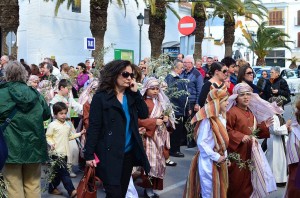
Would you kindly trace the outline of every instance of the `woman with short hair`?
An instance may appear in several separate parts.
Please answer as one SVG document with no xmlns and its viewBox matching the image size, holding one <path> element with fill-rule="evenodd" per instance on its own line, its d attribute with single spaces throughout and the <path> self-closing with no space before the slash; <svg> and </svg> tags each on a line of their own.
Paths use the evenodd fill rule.
<svg viewBox="0 0 300 198">
<path fill-rule="evenodd" d="M 268 90 L 266 91 L 270 93 L 267 99 L 268 99 L 273 96 L 278 97 L 278 96 L 282 96 L 285 98 L 284 102 L 282 106 L 284 107 L 284 105 L 291 101 L 290 96 L 290 92 L 289 87 L 285 79 L 282 78 L 280 70 L 280 67 L 276 66 L 274 67 L 272 67 L 270 73 L 270 77 L 269 81 L 271 85 L 265 88 Z"/>
<path fill-rule="evenodd" d="M 50 110 L 43 96 L 35 89 L 26 85 L 27 72 L 23 66 L 17 61 L 7 63 L 6 67 L 5 78 L 6 82 L 0 85 L 0 124 L 3 124 L 7 118 L 11 117 L 13 111 L 16 112 L 8 125 L 3 132 L 4 138 L 8 148 L 8 158 L 7 158 L 2 172 L 5 180 L 8 184 L 7 187 L 8 197 L 40 198 L 41 194 L 40 180 L 41 176 L 41 163 L 45 163 L 48 159 L 46 138 L 45 135 L 43 121 L 50 118 Z"/>
</svg>

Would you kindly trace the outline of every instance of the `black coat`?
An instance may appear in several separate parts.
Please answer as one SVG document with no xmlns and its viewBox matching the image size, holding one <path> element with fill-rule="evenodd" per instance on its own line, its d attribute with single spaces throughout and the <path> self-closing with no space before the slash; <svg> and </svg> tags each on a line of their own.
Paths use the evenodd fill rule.
<svg viewBox="0 0 300 198">
<path fill-rule="evenodd" d="M 123 160 L 125 152 L 126 117 L 121 105 L 114 93 L 109 93 L 105 91 L 97 92 L 93 97 L 90 109 L 89 122 L 89 127 L 87 133 L 87 141 L 85 147 L 85 160 L 94 160 L 94 152 L 99 158 L 100 162 L 97 166 L 96 170 L 96 174 L 105 184 L 112 185 L 120 185 L 122 170 Z M 148 110 L 147 106 L 139 92 L 133 92 L 129 90 L 126 90 L 127 101 L 128 103 L 128 108 L 130 115 L 130 127 L 132 131 L 132 138 L 133 146 L 132 150 L 134 154 L 134 160 L 133 162 L 134 166 L 142 166 L 148 174 L 150 170 L 150 165 L 144 149 L 141 137 L 138 131 L 138 118 L 144 119 L 148 117 Z"/>
<path fill-rule="evenodd" d="M 267 93 L 271 93 L 269 94 L 267 99 L 268 99 L 273 96 L 283 96 L 288 100 L 284 102 L 285 104 L 289 102 L 290 100 L 290 92 L 289 87 L 286 81 L 286 80 L 281 77 L 277 77 L 279 78 L 274 79 L 273 83 L 267 83 L 265 89 Z M 272 88 L 273 90 L 277 89 L 278 91 L 277 95 L 272 93 Z"/>
</svg>

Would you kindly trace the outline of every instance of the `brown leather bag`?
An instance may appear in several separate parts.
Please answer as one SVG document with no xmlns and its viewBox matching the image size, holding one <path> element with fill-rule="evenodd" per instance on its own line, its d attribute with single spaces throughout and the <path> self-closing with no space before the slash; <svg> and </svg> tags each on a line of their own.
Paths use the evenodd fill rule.
<svg viewBox="0 0 300 198">
<path fill-rule="evenodd" d="M 101 181 L 95 174 L 95 167 L 93 167 L 87 166 L 85 169 L 84 175 L 80 182 L 79 183 L 77 189 L 77 198 L 96 198 L 97 196 L 97 190 L 96 181 L 101 182 Z"/>
</svg>

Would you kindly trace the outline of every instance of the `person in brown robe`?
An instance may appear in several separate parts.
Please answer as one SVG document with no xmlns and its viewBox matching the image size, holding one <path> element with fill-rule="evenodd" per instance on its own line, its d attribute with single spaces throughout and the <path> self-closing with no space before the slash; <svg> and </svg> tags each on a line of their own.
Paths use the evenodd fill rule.
<svg viewBox="0 0 300 198">
<path fill-rule="evenodd" d="M 249 107 L 250 102 L 252 98 L 252 92 L 251 87 L 242 82 L 243 86 L 235 88 L 235 93 L 237 96 L 234 103 L 237 103 L 231 107 L 227 112 L 227 122 L 226 127 L 228 132 L 229 138 L 229 142 L 228 153 L 232 153 L 234 152 L 239 154 L 241 159 L 245 161 L 251 158 L 252 140 L 252 133 L 253 129 L 258 128 L 261 130 L 257 133 L 258 138 L 268 138 L 270 134 L 268 128 L 273 122 L 272 118 L 267 119 L 265 122 L 261 122 L 261 124 L 257 124 L 255 116 Z M 235 162 L 232 162 L 230 167 L 228 168 L 229 178 L 229 186 L 227 194 L 229 198 L 249 198 L 253 191 L 251 180 L 251 173 L 248 167 L 246 168 L 239 168 Z"/>
</svg>

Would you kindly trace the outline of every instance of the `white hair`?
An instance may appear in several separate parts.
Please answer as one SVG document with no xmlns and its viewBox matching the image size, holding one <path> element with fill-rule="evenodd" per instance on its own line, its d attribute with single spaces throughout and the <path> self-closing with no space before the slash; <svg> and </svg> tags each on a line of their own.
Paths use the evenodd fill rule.
<svg viewBox="0 0 300 198">
<path fill-rule="evenodd" d="M 195 59 L 194 61 L 193 55 L 188 55 L 184 58 L 184 62 L 186 62 L 187 59 L 190 63 L 191 61 L 194 66 L 195 62 Z"/>
<path fill-rule="evenodd" d="M 7 62 L 9 61 L 9 57 L 6 55 L 4 55 L 0 58 L 3 59 Z"/>
</svg>

